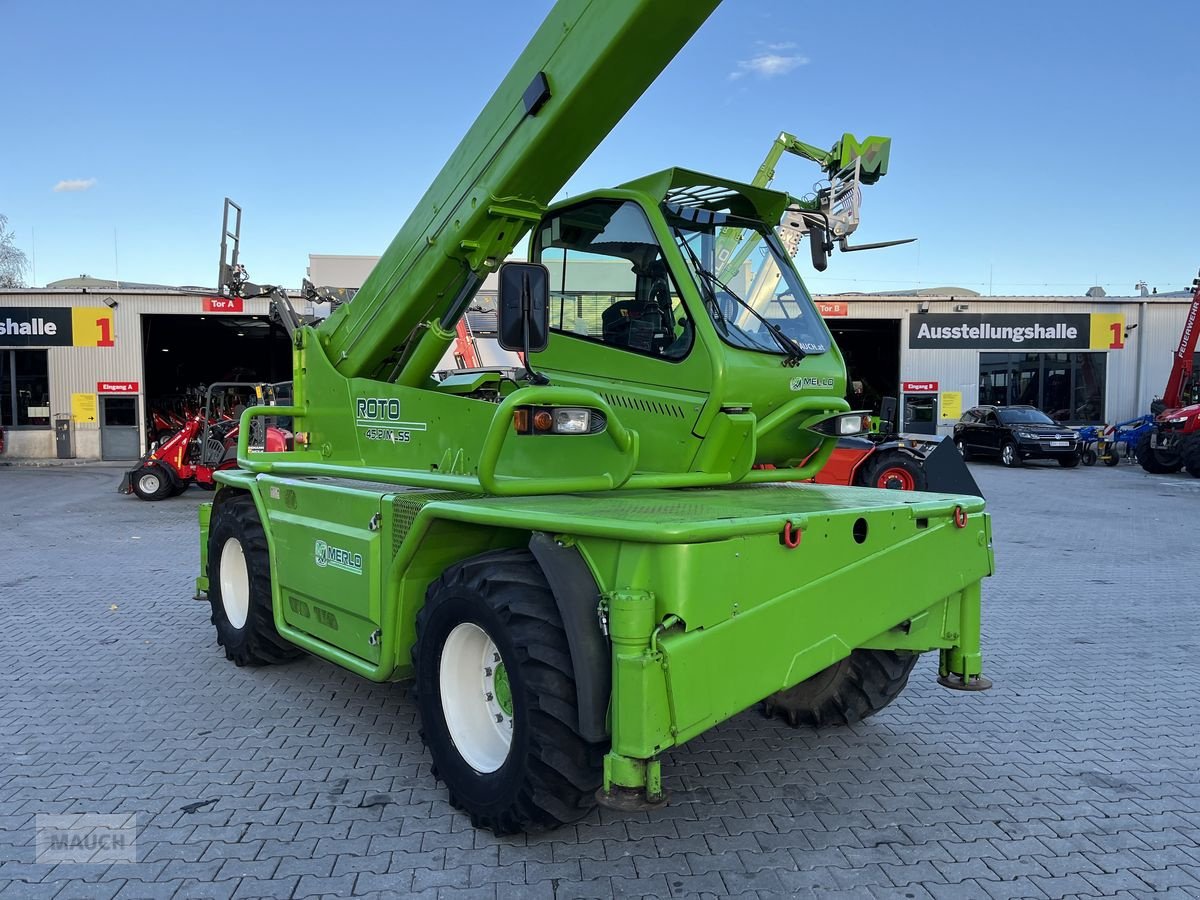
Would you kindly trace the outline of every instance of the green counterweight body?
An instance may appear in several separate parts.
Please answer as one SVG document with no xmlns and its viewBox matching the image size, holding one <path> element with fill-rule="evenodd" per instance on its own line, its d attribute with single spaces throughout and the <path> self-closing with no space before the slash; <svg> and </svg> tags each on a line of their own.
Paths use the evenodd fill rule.
<svg viewBox="0 0 1200 900">
<path fill-rule="evenodd" d="M 992 572 L 990 524 L 981 498 L 820 486 L 806 483 L 862 417 L 845 404 L 845 364 L 773 231 L 790 198 L 762 187 L 675 168 L 551 206 L 566 179 L 701 24 L 716 2 L 597 1 L 556 6 L 354 300 L 319 326 L 295 332 L 293 405 L 251 408 L 243 415 L 237 469 L 221 473 L 214 503 L 201 511 L 201 591 L 211 602 L 219 641 L 238 664 L 280 663 L 300 648 L 375 681 L 414 678 L 426 741 L 453 803 L 495 832 L 556 825 L 585 815 L 596 800 L 626 809 L 663 800 L 660 755 L 762 700 L 793 722 L 853 721 L 884 707 L 902 689 L 918 653 L 938 650 L 943 684 L 981 689 L 980 581 Z M 521 369 L 431 377 L 474 290 L 528 231 L 531 261 L 544 265 L 550 282 L 550 339 Z M 287 452 L 250 451 L 251 422 L 264 416 L 287 416 L 296 439 Z M 734 270 L 720 272 L 718 252 L 748 245 Z M 838 686 L 876 677 L 865 703 Z M 775 292 L 749 290 L 767 274 Z"/>
</svg>

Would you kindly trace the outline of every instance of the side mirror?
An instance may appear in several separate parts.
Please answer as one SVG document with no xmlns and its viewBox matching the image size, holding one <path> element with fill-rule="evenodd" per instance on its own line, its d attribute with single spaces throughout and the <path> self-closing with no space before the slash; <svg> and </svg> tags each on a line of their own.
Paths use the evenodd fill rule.
<svg viewBox="0 0 1200 900">
<path fill-rule="evenodd" d="M 826 247 L 827 234 L 825 228 L 810 222 L 808 232 L 812 265 L 816 271 L 821 272 L 826 270 L 828 263 L 828 257 Z"/>
<path fill-rule="evenodd" d="M 498 269 L 498 342 L 503 349 L 511 351 L 537 352 L 547 349 L 549 327 L 549 271 L 544 265 L 536 263 L 505 262 Z"/>
</svg>

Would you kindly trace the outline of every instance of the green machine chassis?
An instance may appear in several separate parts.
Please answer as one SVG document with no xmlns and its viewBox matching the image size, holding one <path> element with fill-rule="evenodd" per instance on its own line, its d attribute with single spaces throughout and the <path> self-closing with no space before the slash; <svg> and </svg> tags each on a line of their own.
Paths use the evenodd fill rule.
<svg viewBox="0 0 1200 900">
<path fill-rule="evenodd" d="M 805 485 L 827 460 L 844 421 L 856 419 L 843 399 L 846 367 L 772 230 L 790 201 L 783 193 L 676 168 L 549 207 L 562 183 L 716 5 L 715 1 L 665 5 L 646 0 L 608 0 L 557 5 L 357 296 L 321 324 L 294 331 L 294 401 L 288 407 L 255 407 L 243 413 L 237 470 L 220 473 L 214 501 L 201 507 L 201 595 L 207 595 L 225 654 L 241 665 L 284 661 L 301 649 L 376 682 L 413 678 L 436 773 L 476 824 L 501 832 L 560 823 L 584 816 L 597 800 L 624 809 L 662 801 L 661 754 L 761 701 L 794 724 L 854 721 L 879 710 L 900 693 L 919 652 L 940 651 L 939 680 L 948 687 L 981 690 L 980 581 L 992 572 L 990 524 L 979 497 Z M 581 234 L 632 266 L 639 300 L 671 287 L 681 319 L 660 324 L 682 352 L 635 353 L 560 327 L 542 348 L 529 344 L 525 373 L 467 372 L 438 381 L 431 377 L 478 285 L 532 228 L 530 261 L 541 264 Z M 714 283 L 685 239 L 683 228 L 736 255 L 741 236 L 756 246 L 740 259 L 773 257 L 812 338 L 805 349 L 767 327 L 763 345 L 736 344 Z M 254 417 L 290 417 L 296 444 L 288 452 L 250 452 L 247 441 Z M 527 425 L 537 413 L 583 415 L 583 433 L 532 433 Z M 612 237 L 626 226 L 642 238 Z"/>
</svg>

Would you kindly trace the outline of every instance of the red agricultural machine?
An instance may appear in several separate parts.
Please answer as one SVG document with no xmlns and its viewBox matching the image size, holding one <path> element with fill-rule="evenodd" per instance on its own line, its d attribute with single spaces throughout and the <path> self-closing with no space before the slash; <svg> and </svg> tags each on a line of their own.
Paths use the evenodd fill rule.
<svg viewBox="0 0 1200 900">
<path fill-rule="evenodd" d="M 1184 467 L 1192 477 L 1200 478 L 1200 381 L 1193 370 L 1193 361 L 1200 329 L 1197 319 L 1200 312 L 1200 274 L 1193 281 L 1194 294 L 1177 349 L 1174 354 L 1171 372 L 1162 398 L 1151 405 L 1155 418 L 1153 428 L 1141 437 L 1135 449 L 1138 461 L 1146 471 L 1155 474 L 1172 473 Z"/>
<path fill-rule="evenodd" d="M 143 500 L 160 500 L 180 494 L 193 483 L 210 490 L 214 487 L 214 472 L 235 467 L 240 413 L 248 406 L 275 405 L 290 399 L 290 384 L 277 385 L 239 382 L 220 382 L 208 386 L 202 410 L 189 416 L 178 429 L 152 444 L 150 450 L 124 477 L 118 489 L 121 494 L 133 493 Z M 251 433 L 250 446 L 277 452 L 291 448 L 291 434 L 276 423 L 263 426 L 256 421 L 255 425 L 261 434 Z"/>
</svg>

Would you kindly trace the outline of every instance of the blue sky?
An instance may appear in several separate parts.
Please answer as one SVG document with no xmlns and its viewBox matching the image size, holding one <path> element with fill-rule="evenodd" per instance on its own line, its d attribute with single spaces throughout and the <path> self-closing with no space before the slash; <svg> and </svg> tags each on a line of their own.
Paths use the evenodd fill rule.
<svg viewBox="0 0 1200 900">
<path fill-rule="evenodd" d="M 1095 282 L 1112 294 L 1130 294 L 1139 279 L 1166 291 L 1187 286 L 1200 264 L 1200 184 L 1193 161 L 1200 142 L 1200 76 L 1194 52 L 1200 5 L 1172 2 L 861 3 L 835 6 L 784 0 L 727 0 L 566 186 L 567 193 L 613 184 L 673 164 L 748 179 L 780 129 L 827 147 L 844 131 L 893 137 L 890 175 L 865 191 L 860 241 L 917 236 L 913 246 L 834 257 L 827 274 L 807 278 L 815 291 L 872 290 L 953 284 L 997 294 L 1080 294 Z M 549 8 L 547 0 L 419 2 L 94 3 L 0 0 L 4 31 L 5 114 L 0 129 L 0 209 L 35 264 L 37 284 L 80 274 L 173 284 L 212 284 L 215 275 L 222 198 L 228 194 L 244 206 L 243 257 L 256 281 L 298 285 L 309 253 L 381 253 Z M 794 157 L 780 165 L 776 185 L 799 195 L 812 187 L 817 167 Z"/>
</svg>

